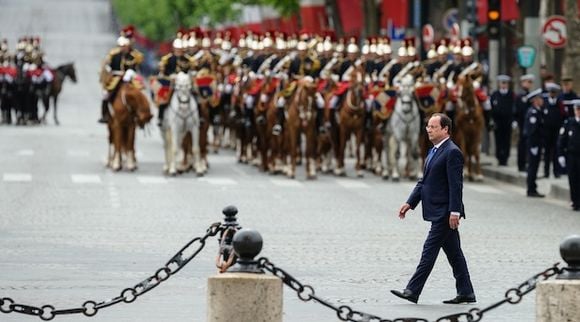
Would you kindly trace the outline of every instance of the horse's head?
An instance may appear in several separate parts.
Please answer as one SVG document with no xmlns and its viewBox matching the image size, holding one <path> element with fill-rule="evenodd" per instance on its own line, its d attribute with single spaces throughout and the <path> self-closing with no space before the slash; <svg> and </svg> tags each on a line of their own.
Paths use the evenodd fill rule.
<svg viewBox="0 0 580 322">
<path fill-rule="evenodd" d="M 183 72 L 179 72 L 176 76 L 174 85 L 175 91 L 175 95 L 177 95 L 178 100 L 183 101 L 187 101 L 190 97 L 191 93 L 192 83 L 190 78 L 187 74 Z"/>
<path fill-rule="evenodd" d="M 57 67 L 58 72 L 59 71 L 62 72 L 65 77 L 69 77 L 75 84 L 77 82 L 76 71 L 74 67 L 74 63 L 68 63 Z"/>
<path fill-rule="evenodd" d="M 149 102 L 145 94 L 142 93 L 141 90 L 135 87 L 129 83 L 125 83 L 120 91 L 121 100 L 134 114 L 135 120 L 140 128 L 142 128 L 152 119 L 153 115 L 152 115 Z"/>
<path fill-rule="evenodd" d="M 413 98 L 414 90 L 414 83 L 415 81 L 413 76 L 409 75 L 405 75 L 402 80 L 400 86 L 398 96 L 402 103 L 406 106 L 410 106 L 412 102 Z"/>
<path fill-rule="evenodd" d="M 362 102 L 364 95 L 364 71 L 361 64 L 360 66 L 356 66 L 350 75 L 350 81 L 349 90 L 351 93 L 351 100 L 350 105 L 359 107 Z"/>
</svg>

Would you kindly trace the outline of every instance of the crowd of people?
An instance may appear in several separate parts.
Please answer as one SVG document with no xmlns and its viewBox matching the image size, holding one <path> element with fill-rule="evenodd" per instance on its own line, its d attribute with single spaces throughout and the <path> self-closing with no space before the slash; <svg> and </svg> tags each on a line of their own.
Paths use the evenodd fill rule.
<svg viewBox="0 0 580 322">
<path fill-rule="evenodd" d="M 571 169 L 570 154 L 578 151 L 578 140 L 566 140 L 574 130 L 566 130 L 574 125 L 576 97 L 572 77 L 564 77 L 559 86 L 551 76 L 543 77 L 541 85 L 534 75 L 526 74 L 519 78 L 520 89 L 514 90 L 509 75 L 497 75 L 498 87 L 494 92 L 485 87 L 487 76 L 482 65 L 474 59 L 474 50 L 470 39 L 451 40 L 442 38 L 429 48 L 426 59 L 421 61 L 414 46 L 414 39 L 406 39 L 394 54 L 389 37 L 372 37 L 363 41 L 361 47 L 356 37 L 337 39 L 331 34 L 317 35 L 307 34 L 287 35 L 273 31 L 260 34 L 250 32 L 242 34 L 236 42 L 228 32 L 216 32 L 213 37 L 197 28 L 189 30 L 179 30 L 173 43 L 172 52 L 160 58 L 158 75 L 152 85 L 152 96 L 159 109 L 158 118 L 162 120 L 172 92 L 172 80 L 179 71 L 195 75 L 197 80 L 210 78 L 207 84 L 198 84 L 204 97 L 231 94 L 237 84 L 244 82 L 249 83 L 243 95 L 242 117 L 249 126 L 255 126 L 255 106 L 271 92 L 276 92 L 277 119 L 271 135 L 279 135 L 283 128 L 288 101 L 295 90 L 297 80 L 309 79 L 317 85 L 316 102 L 318 110 L 335 109 L 343 102 L 353 69 L 363 68 L 365 123 L 367 128 L 374 126 L 373 119 L 376 111 L 392 112 L 393 102 L 379 93 L 391 90 L 395 96 L 403 78 L 411 75 L 417 89 L 426 84 L 433 84 L 438 91 L 416 91 L 415 96 L 424 117 L 428 107 L 436 105 L 438 111 L 447 113 L 452 119 L 457 105 L 455 89 L 460 78 L 468 77 L 473 81 L 477 100 L 484 111 L 486 126 L 495 133 L 496 151 L 499 166 L 507 166 L 510 154 L 512 131 L 517 128 L 519 132 L 517 162 L 519 171 L 528 171 L 528 196 L 535 197 L 543 196 L 535 189 L 534 171 L 540 159 L 544 160 L 543 175 L 558 177 L 568 172 L 573 177 L 576 173 Z M 138 70 L 144 56 L 132 46 L 133 28 L 124 28 L 116 46 L 108 55 L 103 66 L 107 76 L 103 78 L 102 122 L 108 121 L 108 105 L 125 72 L 130 69 Z M 220 109 L 229 107 L 218 105 L 210 111 L 212 124 L 224 123 Z M 323 133 L 326 129 L 323 113 L 316 113 L 317 133 Z M 578 190 L 571 180 L 572 191 Z M 325 91 L 329 84 L 333 85 L 332 90 Z M 574 198 L 574 209 L 580 205 Z"/>
<path fill-rule="evenodd" d="M 543 177 L 548 178 L 552 175 L 556 178 L 568 173 L 571 188 L 572 206 L 574 210 L 580 210 L 580 201 L 578 197 L 580 181 L 578 177 L 578 168 L 575 161 L 580 154 L 580 140 L 578 140 L 576 127 L 580 117 L 580 101 L 573 89 L 573 78 L 566 76 L 562 78 L 561 84 L 557 84 L 551 74 L 538 80 L 533 74 L 526 74 L 519 78 L 520 88 L 516 95 L 510 88 L 510 77 L 503 75 L 498 76 L 499 88 L 491 96 L 492 109 L 496 127 L 495 131 L 496 139 L 496 155 L 499 166 L 506 166 L 509 159 L 512 129 L 518 129 L 517 159 L 517 167 L 520 172 L 527 172 L 528 190 L 528 197 L 544 197 L 537 190 L 536 180 L 540 161 L 543 161 Z M 535 89 L 535 83 L 539 83 Z"/>
<path fill-rule="evenodd" d="M 3 39 L 0 45 L 0 105 L 1 109 L 0 124 L 13 124 L 23 125 L 38 124 L 40 121 L 38 113 L 38 104 L 39 100 L 48 95 L 49 85 L 54 80 L 54 72 L 47 65 L 44 58 L 44 53 L 41 47 L 39 37 L 26 36 L 19 39 L 16 46 L 15 50 L 11 53 L 7 39 Z"/>
</svg>

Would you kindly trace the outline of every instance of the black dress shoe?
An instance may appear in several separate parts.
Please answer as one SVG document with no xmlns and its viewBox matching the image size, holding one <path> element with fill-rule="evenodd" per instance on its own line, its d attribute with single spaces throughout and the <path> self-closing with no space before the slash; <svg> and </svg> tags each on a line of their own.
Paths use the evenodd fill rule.
<svg viewBox="0 0 580 322">
<path fill-rule="evenodd" d="M 528 192 L 527 195 L 528 197 L 543 198 L 546 196 L 542 194 L 541 194 L 536 191 L 532 192 Z"/>
<path fill-rule="evenodd" d="M 418 301 L 418 296 L 413 293 L 412 291 L 406 289 L 402 291 L 403 292 L 396 290 L 391 290 L 391 293 L 395 295 L 396 296 L 409 301 L 416 304 Z"/>
<path fill-rule="evenodd" d="M 474 303 L 476 302 L 476 298 L 474 294 L 470 294 L 472 295 L 459 295 L 454 298 L 449 300 L 443 301 L 444 304 L 457 304 Z"/>
</svg>

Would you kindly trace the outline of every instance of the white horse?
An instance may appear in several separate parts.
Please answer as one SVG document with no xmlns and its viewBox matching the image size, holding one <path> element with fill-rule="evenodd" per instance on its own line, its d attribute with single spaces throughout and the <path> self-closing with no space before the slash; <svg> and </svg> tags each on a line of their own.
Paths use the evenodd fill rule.
<svg viewBox="0 0 580 322">
<path fill-rule="evenodd" d="M 193 166 L 198 176 L 204 175 L 201 164 L 199 141 L 200 133 L 200 121 L 198 109 L 198 104 L 192 94 L 192 83 L 190 77 L 181 71 L 175 78 L 174 92 L 164 118 L 161 130 L 162 136 L 164 143 L 165 157 L 164 172 L 173 176 L 179 171 L 181 172 L 186 171 Z M 178 156 L 181 151 L 183 155 L 183 161 L 179 167 L 176 167 Z M 189 131 L 191 134 L 191 143 L 184 139 Z M 192 155 L 193 153 L 194 165 L 191 164 Z"/>
<path fill-rule="evenodd" d="M 398 181 L 401 173 L 407 174 L 409 178 L 414 179 L 418 176 L 419 160 L 419 147 L 420 119 L 419 107 L 414 95 L 414 78 L 410 75 L 406 75 L 401 82 L 393 113 L 389 122 L 386 139 L 389 141 L 388 158 L 388 167 L 391 169 L 393 181 Z M 399 155 L 398 160 L 396 157 L 397 151 Z"/>
</svg>

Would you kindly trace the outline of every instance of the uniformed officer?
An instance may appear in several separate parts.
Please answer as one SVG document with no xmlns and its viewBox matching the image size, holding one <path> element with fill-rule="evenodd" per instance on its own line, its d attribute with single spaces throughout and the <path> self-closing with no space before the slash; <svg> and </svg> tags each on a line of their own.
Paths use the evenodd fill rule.
<svg viewBox="0 0 580 322">
<path fill-rule="evenodd" d="M 576 211 L 580 211 L 580 99 L 575 99 L 572 104 L 574 108 L 574 116 L 567 119 L 564 124 L 559 133 L 558 148 L 558 161 L 563 168 L 567 166 L 568 172 L 568 177 L 570 188 L 570 193 L 572 204 L 572 209 Z"/>
<path fill-rule="evenodd" d="M 519 134 L 517 152 L 517 159 L 518 171 L 525 173 L 527 161 L 526 140 L 523 134 L 526 114 L 530 105 L 527 98 L 534 83 L 535 77 L 533 74 L 526 74 L 520 77 L 520 84 L 521 88 L 516 97 L 514 114 L 514 118 L 517 124 L 516 124 L 519 130 Z"/>
<path fill-rule="evenodd" d="M 577 94 L 573 89 L 573 81 L 572 77 L 568 76 L 564 76 L 561 81 L 562 90 L 560 94 L 560 98 L 566 110 L 567 117 L 574 117 L 575 113 L 574 108 L 572 102 L 579 98 Z"/>
<path fill-rule="evenodd" d="M 137 50 L 131 47 L 131 39 L 126 35 L 121 35 L 117 40 L 117 47 L 110 51 L 105 60 L 104 68 L 111 76 L 108 80 L 104 80 L 105 95 L 102 101 L 101 110 L 101 119 L 97 122 L 102 123 L 107 123 L 109 118 L 108 104 L 113 101 L 117 90 L 121 82 L 123 76 L 127 70 L 131 69 L 138 72 L 143 59 L 143 54 Z"/>
<path fill-rule="evenodd" d="M 557 162 L 556 148 L 558 137 L 558 133 L 566 117 L 563 104 L 559 98 L 560 86 L 552 82 L 545 83 L 545 88 L 547 92 L 544 96 L 543 117 L 544 121 L 543 125 L 544 165 L 544 177 L 548 179 L 550 172 L 550 165 L 553 164 L 553 172 L 555 177 L 558 178 L 561 171 Z"/>
<path fill-rule="evenodd" d="M 530 103 L 531 105 L 526 114 L 524 123 L 523 134 L 525 138 L 528 157 L 527 180 L 527 197 L 544 197 L 544 195 L 539 193 L 537 190 L 536 178 L 541 156 L 542 142 L 542 124 L 543 122 L 541 110 L 544 102 L 541 88 L 540 88 L 529 93 L 526 98 Z"/>
<path fill-rule="evenodd" d="M 506 75 L 498 75 L 497 79 L 499 83 L 499 88 L 491 94 L 492 115 L 495 125 L 496 157 L 500 166 L 507 166 L 510 151 L 513 116 L 513 111 L 515 100 L 514 92 L 510 88 L 510 77 Z"/>
<path fill-rule="evenodd" d="M 188 73 L 195 65 L 193 58 L 184 52 L 186 48 L 187 39 L 183 39 L 179 37 L 173 41 L 172 45 L 173 51 L 170 53 L 162 57 L 159 64 L 159 72 L 158 79 L 162 86 L 170 86 L 172 75 L 175 75 L 180 72 Z M 159 127 L 162 123 L 165 110 L 170 101 L 170 96 L 167 101 L 159 104 L 158 123 Z"/>
</svg>

